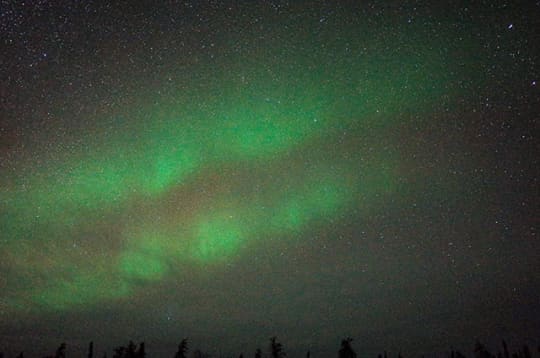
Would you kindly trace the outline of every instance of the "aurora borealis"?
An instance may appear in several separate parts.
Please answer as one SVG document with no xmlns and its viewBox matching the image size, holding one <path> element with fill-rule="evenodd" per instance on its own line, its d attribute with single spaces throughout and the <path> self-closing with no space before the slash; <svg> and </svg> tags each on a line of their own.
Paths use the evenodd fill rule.
<svg viewBox="0 0 540 358">
<path fill-rule="evenodd" d="M 65 340 L 73 353 L 81 355 L 90 339 L 102 352 L 129 339 L 146 340 L 151 356 L 169 356 L 183 336 L 216 355 L 265 348 L 267 337 L 278 335 L 294 358 L 311 348 L 314 356 L 333 356 L 340 338 L 352 336 L 361 351 L 403 350 L 415 354 L 444 351 L 452 344 L 466 345 L 478 338 L 487 341 L 505 336 L 536 339 L 540 328 L 539 295 L 538 192 L 538 65 L 540 59 L 533 45 L 540 13 L 538 4 L 519 5 L 502 2 L 435 7 L 413 2 L 168 2 L 160 3 L 34 2 L 1 4 L 2 54 L 0 184 L 0 349 L 12 355 L 24 348 L 30 354 L 40 354 Z"/>
</svg>

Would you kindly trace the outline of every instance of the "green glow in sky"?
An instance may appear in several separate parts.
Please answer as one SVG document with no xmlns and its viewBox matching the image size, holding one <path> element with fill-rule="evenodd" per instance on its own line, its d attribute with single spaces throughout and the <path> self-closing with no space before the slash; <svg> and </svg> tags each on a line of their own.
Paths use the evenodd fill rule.
<svg viewBox="0 0 540 358">
<path fill-rule="evenodd" d="M 16 309 L 22 302 L 48 309 L 61 310 L 102 301 L 122 299 L 136 292 L 138 287 L 156 283 L 178 273 L 178 265 L 218 265 L 241 256 L 246 246 L 268 238 L 302 237 L 302 232 L 322 222 L 339 221 L 350 207 L 364 208 L 393 190 L 397 182 L 397 153 L 350 152 L 340 138 L 346 135 L 384 136 L 384 131 L 395 125 L 395 114 L 405 108 L 421 111 L 442 93 L 446 76 L 432 50 L 396 58 L 382 56 L 381 49 L 368 60 L 360 56 L 358 60 L 342 59 L 330 69 L 323 58 L 284 58 L 279 72 L 263 71 L 258 63 L 217 71 L 227 73 L 199 90 L 194 79 L 192 92 L 181 91 L 159 107 L 149 106 L 130 119 L 119 119 L 116 127 L 95 130 L 106 134 L 102 140 L 88 132 L 81 134 L 80 145 L 44 162 L 38 160 L 1 189 L 3 203 L 0 221 L 3 229 L 1 251 L 7 253 L 21 252 L 29 244 L 40 246 L 45 254 L 36 257 L 7 255 L 7 260 L 15 267 L 30 265 L 19 274 L 20 296 L 9 297 L 10 307 Z M 49 269 L 47 280 L 35 280 L 35 271 Z M 223 175 L 224 168 L 234 168 L 235 175 Z M 21 297 L 31 291 L 31 303 Z"/>
</svg>

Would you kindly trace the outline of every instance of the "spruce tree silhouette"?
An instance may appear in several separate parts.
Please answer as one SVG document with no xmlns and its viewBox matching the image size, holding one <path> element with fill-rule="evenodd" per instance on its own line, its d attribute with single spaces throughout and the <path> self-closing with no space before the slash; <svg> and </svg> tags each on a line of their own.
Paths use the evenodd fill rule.
<svg viewBox="0 0 540 358">
<path fill-rule="evenodd" d="M 24 358 L 24 352 L 20 352 L 18 356 L 16 357 L 19 358 Z"/>
<path fill-rule="evenodd" d="M 338 353 L 339 358 L 356 358 L 357 356 L 353 349 L 352 348 L 351 343 L 353 339 L 349 337 L 346 339 L 342 340 L 341 345 L 341 347 Z"/>
<path fill-rule="evenodd" d="M 504 353 L 504 358 L 510 358 L 510 356 L 507 345 L 505 341 L 506 340 L 502 340 L 503 349 Z"/>
<path fill-rule="evenodd" d="M 57 349 L 55 354 L 55 358 L 65 358 L 66 343 L 62 343 Z"/>
<path fill-rule="evenodd" d="M 286 356 L 286 354 L 283 350 L 283 347 L 281 343 L 277 342 L 277 337 L 273 336 L 270 340 L 271 342 L 270 347 L 271 357 L 274 358 L 281 358 Z"/>
<path fill-rule="evenodd" d="M 491 358 L 492 356 L 490 352 L 488 351 L 487 350 L 484 345 L 483 345 L 478 341 L 476 341 L 475 345 L 474 354 L 475 358 Z"/>
<path fill-rule="evenodd" d="M 239 358 L 244 358 L 243 354 L 241 353 L 239 356 Z"/>
<path fill-rule="evenodd" d="M 306 358 L 310 358 L 310 351 L 308 351 L 306 355 Z"/>
<path fill-rule="evenodd" d="M 136 346 L 133 341 L 130 340 L 127 347 L 125 355 L 126 358 L 137 358 L 135 357 L 136 353 Z"/>
<path fill-rule="evenodd" d="M 145 358 L 146 356 L 145 348 L 145 344 L 146 343 L 142 342 L 139 345 L 139 347 L 136 353 L 136 358 Z"/>
<path fill-rule="evenodd" d="M 461 351 L 456 351 L 455 354 L 455 358 L 466 358 L 465 355 L 460 352 Z"/>
<path fill-rule="evenodd" d="M 262 353 L 261 349 L 257 348 L 255 352 L 255 356 L 253 357 L 258 358 L 262 358 Z"/>
<path fill-rule="evenodd" d="M 188 347 L 188 343 L 187 338 L 184 338 L 180 343 L 178 347 L 178 350 L 175 355 L 175 358 L 185 358 L 187 357 Z"/>
<path fill-rule="evenodd" d="M 524 345 L 522 351 L 522 356 L 525 358 L 531 358 L 531 353 L 527 345 Z"/>
<path fill-rule="evenodd" d="M 88 356 L 86 357 L 90 358 L 93 358 L 93 342 L 92 340 L 89 344 L 88 352 Z"/>
<path fill-rule="evenodd" d="M 125 356 L 126 348 L 123 346 L 121 346 L 114 349 L 114 351 L 113 358 L 124 358 Z"/>
</svg>

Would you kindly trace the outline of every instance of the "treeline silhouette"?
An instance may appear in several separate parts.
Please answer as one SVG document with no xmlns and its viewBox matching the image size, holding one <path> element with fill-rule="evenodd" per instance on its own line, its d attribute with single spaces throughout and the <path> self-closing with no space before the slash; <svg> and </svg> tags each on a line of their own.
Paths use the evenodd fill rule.
<svg viewBox="0 0 540 358">
<path fill-rule="evenodd" d="M 532 353 L 528 346 L 524 345 L 517 351 L 510 353 L 507 344 L 503 339 L 500 349 L 495 353 L 490 352 L 484 345 L 477 341 L 474 348 L 472 358 L 533 358 Z M 145 342 L 142 342 L 137 345 L 132 340 L 127 345 L 114 348 L 112 358 L 146 358 Z M 270 342 L 268 348 L 268 354 L 264 354 L 262 350 L 258 348 L 250 355 L 239 354 L 238 358 L 250 357 L 259 358 L 267 357 L 274 358 L 286 358 L 286 353 L 282 345 L 275 336 L 270 338 Z M 198 349 L 189 352 L 188 339 L 184 338 L 179 342 L 176 353 L 170 357 L 177 358 L 211 358 L 213 356 Z M 347 337 L 341 341 L 341 344 L 337 353 L 338 358 L 355 358 L 358 356 L 352 346 L 353 338 Z M 44 358 L 66 358 L 66 351 L 67 347 L 66 343 L 62 343 L 56 350 L 54 355 L 45 356 Z M 94 344 L 90 341 L 88 349 L 87 358 L 107 358 L 107 353 L 103 353 L 101 357 L 94 357 Z M 453 349 L 448 353 L 446 358 L 468 358 L 461 352 Z M 385 350 L 384 353 L 378 355 L 378 358 L 388 358 L 388 354 Z M 21 352 L 15 357 L 20 358 L 25 358 L 24 352 Z M 311 351 L 306 351 L 306 358 L 311 358 Z M 404 358 L 400 351 L 396 358 Z M 230 356 L 219 356 L 219 358 L 235 358 Z M 5 358 L 3 353 L 0 351 L 0 358 Z M 537 349 L 540 357 L 540 345 Z"/>
</svg>

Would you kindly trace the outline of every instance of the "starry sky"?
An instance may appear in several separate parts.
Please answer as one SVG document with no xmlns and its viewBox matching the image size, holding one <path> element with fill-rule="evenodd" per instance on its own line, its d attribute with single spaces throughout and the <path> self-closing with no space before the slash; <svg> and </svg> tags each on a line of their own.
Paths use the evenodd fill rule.
<svg viewBox="0 0 540 358">
<path fill-rule="evenodd" d="M 171 357 L 180 339 L 188 337 L 191 345 L 217 355 L 267 349 L 269 337 L 276 335 L 290 355 L 335 356 L 342 337 L 352 336 L 356 351 L 370 356 L 384 350 L 413 354 L 444 352 L 452 346 L 467 352 L 477 338 L 489 344 L 505 338 L 516 343 L 537 342 L 540 326 L 540 244 L 537 236 L 539 207 L 538 154 L 540 3 L 532 1 L 457 1 L 447 5 L 418 1 L 61 1 L 31 0 L 0 2 L 0 340 L 6 353 L 49 354 L 64 340 L 72 355 L 82 355 L 90 339 L 100 354 L 130 340 L 145 341 L 150 356 Z"/>
</svg>

